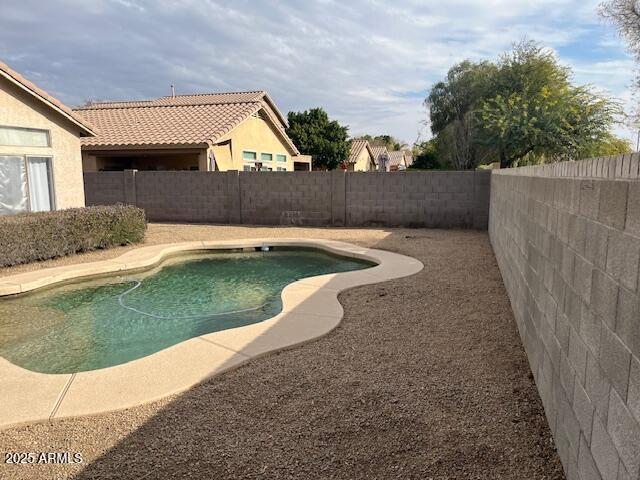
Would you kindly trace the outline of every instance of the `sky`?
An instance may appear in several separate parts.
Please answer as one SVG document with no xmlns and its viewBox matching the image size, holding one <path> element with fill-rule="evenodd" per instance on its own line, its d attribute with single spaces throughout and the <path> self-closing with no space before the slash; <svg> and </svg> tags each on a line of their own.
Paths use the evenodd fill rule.
<svg viewBox="0 0 640 480">
<path fill-rule="evenodd" d="M 321 107 L 333 118 L 349 126 L 350 135 L 390 134 L 410 144 L 419 139 L 428 139 L 427 111 L 423 101 L 432 85 L 444 77 L 449 67 L 463 60 L 493 59 L 522 39 L 536 40 L 555 51 L 563 63 L 573 67 L 576 84 L 591 84 L 631 106 L 630 86 L 635 66 L 614 28 L 598 18 L 596 0 L 341 0 L 256 1 L 178 0 L 1 0 L 0 59 L 68 105 L 77 106 L 88 100 L 128 100 L 153 98 L 168 94 L 173 83 L 178 94 L 224 91 L 267 90 L 283 113 Z M 635 133 L 621 125 L 616 132 L 635 141 Z"/>
</svg>

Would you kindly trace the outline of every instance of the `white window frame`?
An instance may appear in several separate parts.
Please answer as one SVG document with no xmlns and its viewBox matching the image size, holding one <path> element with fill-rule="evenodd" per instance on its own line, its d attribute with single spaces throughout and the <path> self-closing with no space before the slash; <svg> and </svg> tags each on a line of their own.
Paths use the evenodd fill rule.
<svg viewBox="0 0 640 480">
<path fill-rule="evenodd" d="M 54 166 L 53 162 L 54 158 L 52 155 L 27 154 L 21 153 L 17 154 L 9 153 L 1 153 L 0 156 L 16 157 L 20 157 L 24 163 L 26 180 L 26 197 L 27 209 L 25 213 L 32 213 L 31 204 L 31 184 L 29 174 L 28 162 L 29 158 L 46 158 L 49 162 L 49 175 L 48 177 L 51 211 L 57 211 L 54 173 Z"/>
<path fill-rule="evenodd" d="M 286 172 L 287 170 L 287 168 L 285 167 L 277 167 L 277 171 L 282 172 Z"/>
<path fill-rule="evenodd" d="M 287 162 L 287 155 L 285 154 L 276 154 L 276 162 L 280 163 L 285 162 Z M 284 157 L 284 160 L 282 160 L 278 157 Z"/>
<path fill-rule="evenodd" d="M 260 155 L 260 162 L 264 164 L 266 163 L 270 164 L 273 163 L 273 153 L 267 152 L 261 152 Z M 262 157 L 264 155 L 268 155 L 270 156 L 270 160 L 263 160 Z"/>
<path fill-rule="evenodd" d="M 35 132 L 44 132 L 46 136 L 47 141 L 47 145 L 42 146 L 30 145 L 20 145 L 4 144 L 0 144 L 0 146 L 12 147 L 27 148 L 51 148 L 52 144 L 51 137 L 51 132 L 49 129 L 37 128 L 24 127 L 9 125 L 0 125 L 0 128 L 26 131 Z"/>
</svg>

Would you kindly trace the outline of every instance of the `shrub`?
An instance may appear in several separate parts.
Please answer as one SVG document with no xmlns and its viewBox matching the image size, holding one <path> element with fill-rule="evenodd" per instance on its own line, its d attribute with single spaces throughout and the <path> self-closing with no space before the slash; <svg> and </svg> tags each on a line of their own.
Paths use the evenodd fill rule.
<svg viewBox="0 0 640 480">
<path fill-rule="evenodd" d="M 96 206 L 47 212 L 31 213 L 0 217 L 0 267 L 3 267 L 64 256 L 75 253 L 135 243 L 143 241 L 146 229 L 146 221 L 144 211 L 133 206 L 115 205 L 113 206 Z"/>
</svg>

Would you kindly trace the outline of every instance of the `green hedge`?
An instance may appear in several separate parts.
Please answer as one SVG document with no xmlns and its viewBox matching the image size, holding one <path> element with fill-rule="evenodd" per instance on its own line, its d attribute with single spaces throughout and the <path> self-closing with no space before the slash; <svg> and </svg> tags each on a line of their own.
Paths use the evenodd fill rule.
<svg viewBox="0 0 640 480">
<path fill-rule="evenodd" d="M 3 267 L 59 257 L 79 252 L 141 242 L 144 238 L 146 230 L 146 221 L 144 211 L 133 206 L 116 205 L 112 206 L 98 206 L 71 209 L 49 212 L 31 213 L 0 217 L 0 267 Z"/>
</svg>

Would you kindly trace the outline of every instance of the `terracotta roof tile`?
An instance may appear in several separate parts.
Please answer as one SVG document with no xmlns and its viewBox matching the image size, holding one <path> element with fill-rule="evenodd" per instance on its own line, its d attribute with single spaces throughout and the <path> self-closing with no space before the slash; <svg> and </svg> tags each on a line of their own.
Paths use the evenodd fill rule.
<svg viewBox="0 0 640 480">
<path fill-rule="evenodd" d="M 384 145 L 373 145 L 375 146 L 371 146 L 371 150 L 376 162 L 378 161 L 381 155 L 383 155 L 387 154 L 387 147 Z"/>
<path fill-rule="evenodd" d="M 168 96 L 152 100 L 125 102 L 108 102 L 92 104 L 75 110 L 84 118 L 97 125 L 99 132 L 95 138 L 83 139 L 83 148 L 100 148 L 154 145 L 198 145 L 215 143 L 251 115 L 261 111 L 276 127 L 295 153 L 299 153 L 285 132 L 283 119 L 264 90 L 251 92 L 220 93 Z"/>
<path fill-rule="evenodd" d="M 389 165 L 392 166 L 398 166 L 402 164 L 404 157 L 404 153 L 401 151 L 388 151 Z"/>
<path fill-rule="evenodd" d="M 0 76 L 3 76 L 11 81 L 61 114 L 81 128 L 85 134 L 94 135 L 94 127 L 64 104 L 28 80 L 4 63 L 0 62 Z"/>
<path fill-rule="evenodd" d="M 206 105 L 216 105 L 216 104 L 260 102 L 266 93 L 263 91 L 252 91 L 250 92 L 242 92 L 214 93 L 168 96 L 160 97 L 156 99 L 137 101 L 103 102 L 93 103 L 86 106 L 75 109 L 77 111 L 94 110 L 142 107 L 165 106 Z"/>
<path fill-rule="evenodd" d="M 368 141 L 364 139 L 353 139 L 351 145 L 350 155 L 347 163 L 355 163 L 357 160 L 359 155 L 361 154 L 362 150 L 368 147 Z"/>
<path fill-rule="evenodd" d="M 374 155 L 379 155 L 387 152 L 387 147 L 384 145 L 372 145 L 371 148 Z"/>
</svg>

